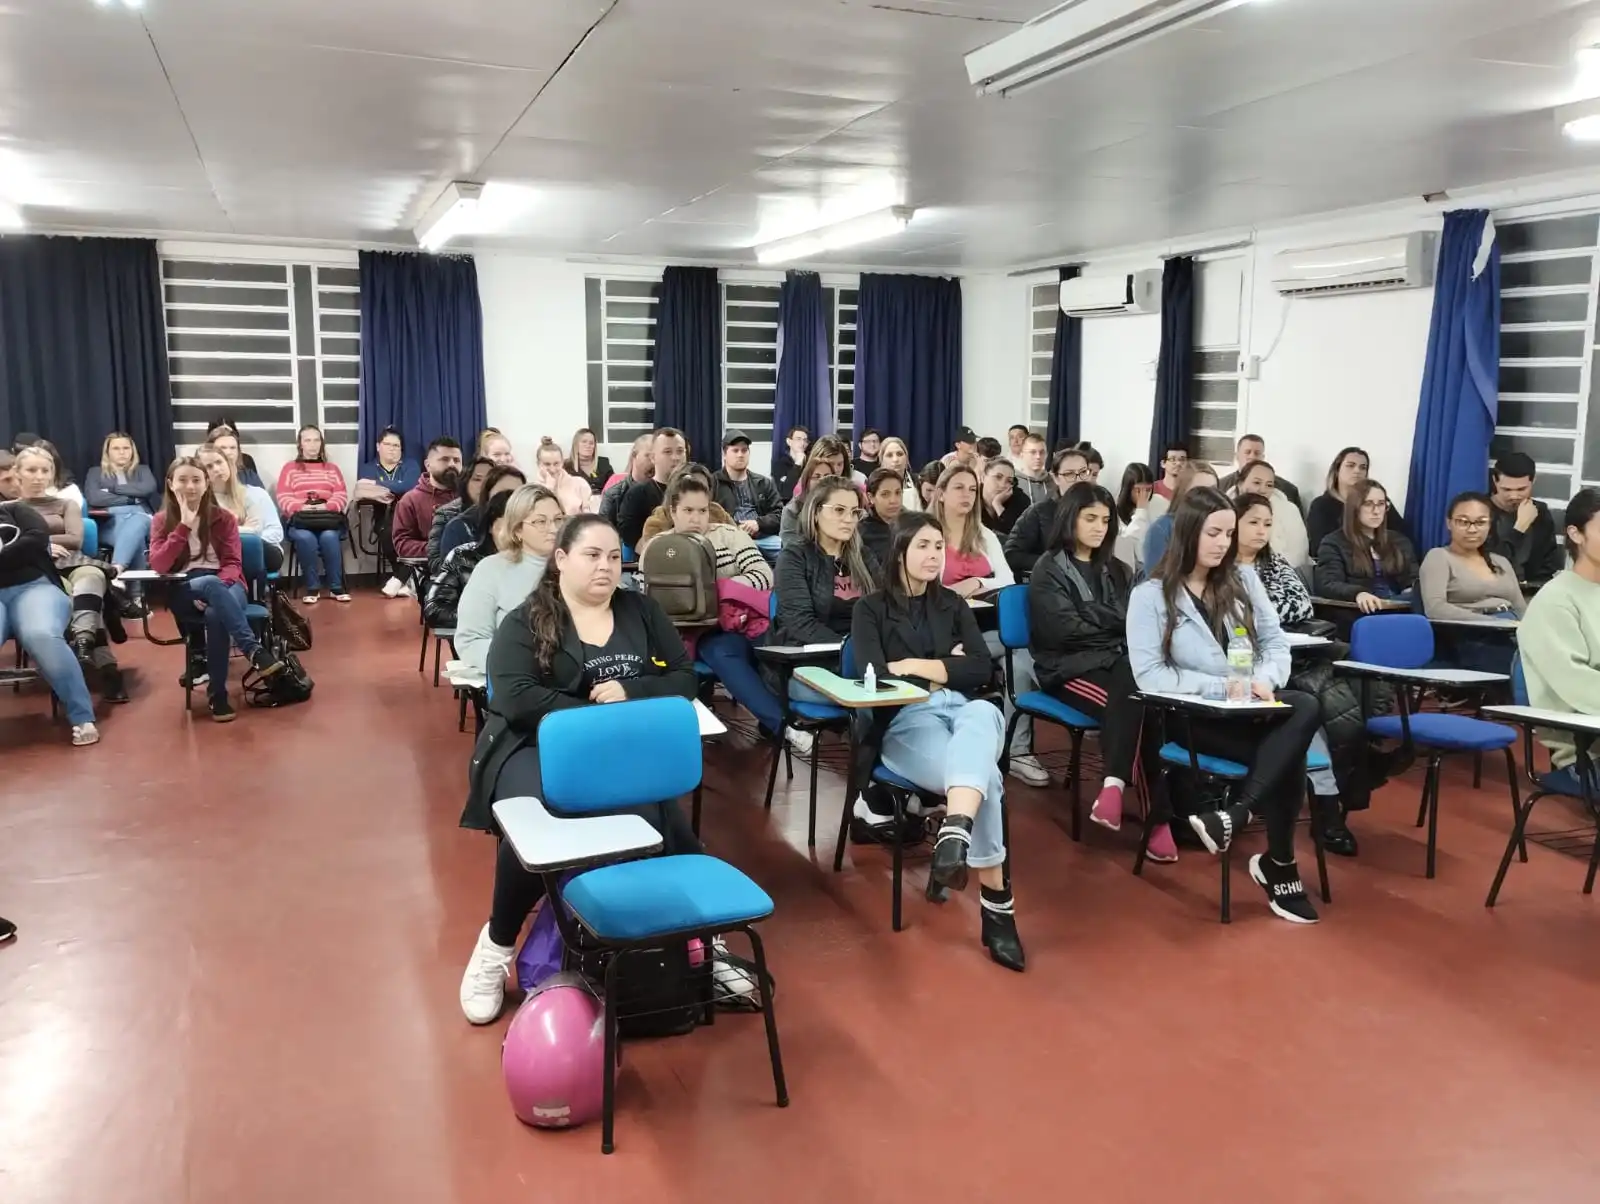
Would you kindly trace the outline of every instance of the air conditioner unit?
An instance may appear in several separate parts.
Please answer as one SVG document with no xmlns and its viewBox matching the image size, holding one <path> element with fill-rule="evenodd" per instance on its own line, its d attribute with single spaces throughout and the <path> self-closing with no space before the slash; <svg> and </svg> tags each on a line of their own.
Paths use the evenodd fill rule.
<svg viewBox="0 0 1600 1204">
<path fill-rule="evenodd" d="M 1117 275 L 1083 276 L 1062 281 L 1060 287 L 1060 308 L 1070 317 L 1084 318 L 1128 314 L 1155 314 L 1160 312 L 1162 272 L 1158 268 Z"/>
<path fill-rule="evenodd" d="M 1284 296 L 1309 296 L 1355 291 L 1367 291 L 1427 287 L 1432 281 L 1434 258 L 1433 237 L 1424 231 L 1379 240 L 1276 253 L 1271 264 L 1274 289 Z"/>
</svg>

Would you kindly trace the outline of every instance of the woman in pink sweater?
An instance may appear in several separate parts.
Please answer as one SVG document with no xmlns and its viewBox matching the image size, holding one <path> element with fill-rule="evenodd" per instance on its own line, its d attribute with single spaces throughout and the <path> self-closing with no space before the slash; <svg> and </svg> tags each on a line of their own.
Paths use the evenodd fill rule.
<svg viewBox="0 0 1600 1204">
<path fill-rule="evenodd" d="M 277 505 L 286 525 L 286 533 L 305 575 L 304 603 L 313 605 L 320 599 L 319 555 L 334 601 L 349 603 L 351 598 L 344 588 L 341 537 L 346 528 L 347 489 L 341 470 L 326 459 L 324 436 L 316 425 L 306 425 L 297 433 L 298 458 L 284 465 L 277 485 Z"/>
<path fill-rule="evenodd" d="M 589 511 L 595 508 L 591 503 L 592 490 L 585 480 L 566 471 L 563 452 L 559 445 L 547 436 L 542 439 L 537 452 L 537 483 L 551 490 L 560 502 L 564 513 L 569 516 Z"/>
</svg>

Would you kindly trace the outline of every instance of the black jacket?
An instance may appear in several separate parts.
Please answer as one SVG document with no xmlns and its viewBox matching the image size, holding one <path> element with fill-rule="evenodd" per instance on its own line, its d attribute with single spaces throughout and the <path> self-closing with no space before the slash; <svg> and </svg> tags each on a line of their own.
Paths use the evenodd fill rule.
<svg viewBox="0 0 1600 1204">
<path fill-rule="evenodd" d="M 1099 571 L 1100 590 L 1109 601 L 1098 601 L 1078 566 L 1061 551 L 1037 561 L 1028 588 L 1030 624 L 1030 647 L 1040 688 L 1050 692 L 1058 691 L 1065 683 L 1092 671 L 1107 669 L 1127 656 L 1126 621 L 1128 602 L 1133 583 L 1129 568 L 1112 556 Z"/>
<path fill-rule="evenodd" d="M 833 605 L 837 563 L 812 541 L 800 540 L 783 549 L 779 556 L 775 575 L 779 606 L 774 642 L 781 644 L 835 643 L 850 634 L 849 628 L 829 627 L 826 621 Z M 866 554 L 867 565 L 876 578 L 879 566 L 869 550 Z"/>
<path fill-rule="evenodd" d="M 754 472 L 748 472 L 747 479 L 757 514 L 758 530 L 756 538 L 778 534 L 784 502 L 772 480 Z M 730 515 L 737 515 L 737 500 L 733 481 L 723 468 L 715 474 L 715 500 Z"/>
<path fill-rule="evenodd" d="M 22 585 L 42 578 L 58 586 L 60 579 L 50 552 L 50 529 L 45 519 L 32 507 L 21 501 L 0 502 L 0 526 L 15 527 L 17 532 L 6 530 L 0 533 L 0 588 Z"/>
<path fill-rule="evenodd" d="M 921 634 L 912 624 L 906 607 L 881 590 L 863 598 L 854 608 L 851 627 L 851 642 L 857 673 L 863 674 L 870 663 L 878 680 L 896 676 L 888 667 L 891 662 L 907 659 L 938 659 L 946 668 L 945 688 L 969 696 L 983 692 L 989 683 L 994 669 L 982 632 L 971 608 L 954 592 L 936 584 L 925 596 L 927 627 Z M 938 688 L 924 678 L 902 675 L 900 679 L 931 688 Z M 952 656 L 952 650 L 959 646 L 963 654 Z"/>
<path fill-rule="evenodd" d="M 1003 537 L 1011 533 L 1025 512 L 1031 508 L 1028 497 L 1021 489 L 1014 489 L 998 516 L 980 499 L 981 520 L 984 525 Z"/>
<path fill-rule="evenodd" d="M 1516 515 L 1502 510 L 1497 506 L 1491 507 L 1493 527 L 1487 550 L 1504 556 L 1513 565 L 1518 581 L 1543 584 L 1566 567 L 1566 555 L 1557 538 L 1556 526 L 1547 504 L 1535 501 L 1539 515 L 1525 533 L 1516 531 Z"/>
<path fill-rule="evenodd" d="M 624 543 L 636 551 L 646 523 L 657 507 L 663 504 L 665 496 L 665 486 L 652 479 L 635 483 L 626 490 L 619 503 L 615 524 Z"/>
<path fill-rule="evenodd" d="M 782 501 L 786 503 L 791 500 L 803 469 L 803 464 L 795 463 L 789 458 L 786 450 L 780 450 L 779 457 L 783 463 L 775 462 L 774 471 L 771 479 Z"/>
<path fill-rule="evenodd" d="M 1005 558 L 1017 574 L 1031 573 L 1036 563 L 1047 549 L 1049 536 L 1056 519 L 1059 499 L 1051 498 L 1028 506 L 1004 541 Z"/>
<path fill-rule="evenodd" d="M 859 523 L 858 532 L 862 542 L 877 563 L 881 565 L 888 562 L 892 548 L 893 534 L 893 527 L 869 511 Z"/>
<path fill-rule="evenodd" d="M 460 598 L 475 568 L 484 555 L 482 545 L 476 542 L 457 546 L 450 551 L 428 581 L 424 595 L 423 613 L 427 624 L 434 627 L 453 628 L 456 624 Z"/>
<path fill-rule="evenodd" d="M 1342 531 L 1337 531 L 1325 537 L 1317 547 L 1314 574 L 1315 594 L 1320 597 L 1353 602 L 1362 592 L 1373 592 L 1374 579 L 1369 573 L 1358 572 L 1355 567 L 1358 562 L 1365 568 L 1370 566 L 1370 558 L 1359 555 Z M 1388 536 L 1401 550 L 1402 567 L 1390 580 L 1397 592 L 1412 588 L 1417 580 L 1418 561 L 1410 540 L 1401 533 L 1391 530 Z"/>
<path fill-rule="evenodd" d="M 1315 556 L 1324 539 L 1342 529 L 1345 503 L 1342 499 L 1330 493 L 1325 492 L 1312 500 L 1306 512 L 1306 523 L 1309 546 Z M 1392 532 L 1409 535 L 1405 524 L 1397 509 L 1390 502 L 1386 518 L 1386 526 Z"/>
<path fill-rule="evenodd" d="M 461 827 L 493 831 L 492 805 L 499 772 L 513 752 L 537 743 L 538 724 L 548 713 L 592 704 L 583 685 L 583 653 L 575 628 L 567 624 L 548 673 L 539 667 L 525 602 L 505 618 L 491 644 L 487 660 L 487 676 L 492 697 L 487 722 L 478 739 L 469 768 L 468 798 L 460 820 Z M 612 597 L 613 622 L 629 636 L 629 642 L 649 649 L 653 673 L 621 682 L 629 699 L 667 696 L 696 697 L 697 681 L 681 637 L 657 602 L 640 593 L 618 590 Z"/>
</svg>

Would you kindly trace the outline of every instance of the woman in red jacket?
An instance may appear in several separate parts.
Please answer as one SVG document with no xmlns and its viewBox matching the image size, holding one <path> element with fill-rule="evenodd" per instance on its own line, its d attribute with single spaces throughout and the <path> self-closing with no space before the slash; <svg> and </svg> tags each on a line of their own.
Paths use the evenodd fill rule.
<svg viewBox="0 0 1600 1204">
<path fill-rule="evenodd" d="M 256 638 L 245 617 L 246 599 L 237 519 L 213 499 L 206 472 L 194 457 L 179 457 L 167 470 L 163 509 L 152 520 L 149 558 L 152 568 L 161 573 L 187 573 L 187 579 L 172 592 L 171 611 L 189 641 L 189 664 L 185 683 L 200 684 L 200 677 L 209 675 L 208 693 L 212 718 L 227 723 L 237 716 L 226 695 L 230 639 L 261 677 L 270 677 L 283 667 Z"/>
<path fill-rule="evenodd" d="M 347 487 L 340 468 L 327 460 L 323 434 L 316 425 L 306 425 L 297 434 L 298 453 L 296 459 L 282 466 L 277 488 L 277 505 L 305 579 L 304 603 L 315 604 L 320 598 L 321 576 L 318 568 L 319 554 L 333 600 L 348 604 L 352 599 L 344 587 L 341 536 L 346 529 Z"/>
</svg>

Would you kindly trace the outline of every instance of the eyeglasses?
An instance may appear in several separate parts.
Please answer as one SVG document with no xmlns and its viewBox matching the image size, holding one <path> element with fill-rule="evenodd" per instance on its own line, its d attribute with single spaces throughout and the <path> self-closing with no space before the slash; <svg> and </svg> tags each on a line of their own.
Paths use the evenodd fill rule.
<svg viewBox="0 0 1600 1204">
<path fill-rule="evenodd" d="M 1477 531 L 1486 529 L 1491 525 L 1491 520 L 1487 518 L 1473 519 L 1456 518 L 1451 520 L 1452 525 L 1458 529 L 1466 531 Z"/>
<path fill-rule="evenodd" d="M 1093 473 L 1091 469 L 1085 468 L 1080 470 L 1066 470 L 1056 473 L 1057 478 L 1064 481 L 1080 482 L 1092 479 Z"/>
<path fill-rule="evenodd" d="M 532 526 L 534 529 L 543 530 L 549 529 L 557 524 L 560 520 L 547 516 L 531 516 L 524 520 L 526 524 Z"/>
<path fill-rule="evenodd" d="M 1386 512 L 1388 504 L 1386 500 L 1373 500 L 1360 503 L 1360 510 L 1372 512 Z"/>
<path fill-rule="evenodd" d="M 827 504 L 822 508 L 839 519 L 857 523 L 867 513 L 859 508 L 852 508 L 839 504 Z"/>
</svg>

